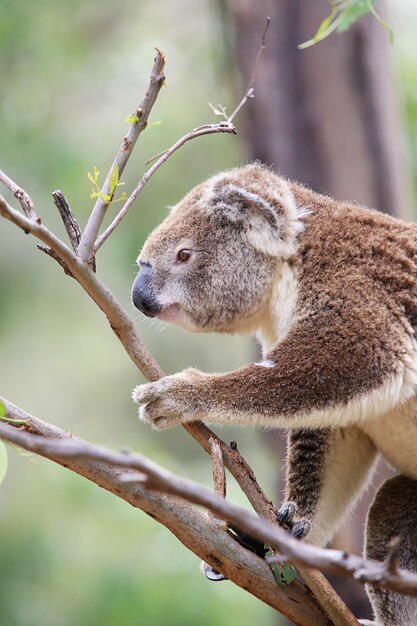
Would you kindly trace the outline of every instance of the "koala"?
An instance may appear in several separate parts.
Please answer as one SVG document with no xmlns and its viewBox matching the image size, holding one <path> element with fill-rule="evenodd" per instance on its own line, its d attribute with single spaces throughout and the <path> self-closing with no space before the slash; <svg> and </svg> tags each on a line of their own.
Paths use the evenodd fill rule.
<svg viewBox="0 0 417 626">
<path fill-rule="evenodd" d="M 207 374 L 192 368 L 136 388 L 132 396 L 139 405 L 139 418 L 159 430 L 198 420 L 213 424 L 246 425 L 285 429 L 289 432 L 285 499 L 277 518 L 295 536 L 322 547 L 328 543 L 367 485 L 379 453 L 399 472 L 379 490 L 369 513 L 366 534 L 366 556 L 382 560 L 388 555 L 390 538 L 401 535 L 400 565 L 417 572 L 417 345 L 415 335 L 417 323 L 417 226 L 358 205 L 337 201 L 281 177 L 257 163 L 217 174 L 190 191 L 148 237 L 138 259 L 140 270 L 132 288 L 132 302 L 144 315 L 173 323 L 195 332 L 254 333 L 262 346 L 262 360 L 229 373 Z M 417 625 L 417 599 L 371 587 L 369 593 L 377 623 L 389 626 Z"/>
</svg>

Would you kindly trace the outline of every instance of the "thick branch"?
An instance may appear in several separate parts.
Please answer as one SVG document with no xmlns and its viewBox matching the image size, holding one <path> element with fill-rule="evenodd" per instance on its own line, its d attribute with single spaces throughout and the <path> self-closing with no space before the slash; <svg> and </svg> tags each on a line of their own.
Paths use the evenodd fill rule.
<svg viewBox="0 0 417 626">
<path fill-rule="evenodd" d="M 37 453 L 81 475 L 142 510 L 165 526 L 189 549 L 214 568 L 220 569 L 225 576 L 235 583 L 285 615 L 299 626 L 332 626 L 317 604 L 310 592 L 300 583 L 296 581 L 289 587 L 283 587 L 277 584 L 268 565 L 261 559 L 241 546 L 225 531 L 219 528 L 211 517 L 175 496 L 163 494 L 140 483 L 126 481 L 126 457 L 123 453 L 113 458 L 121 464 L 109 465 L 108 461 L 99 460 L 100 454 L 105 459 L 108 452 L 93 446 L 54 426 L 41 421 L 5 400 L 1 399 L 5 404 L 8 417 L 29 421 L 30 434 L 9 426 L 0 425 L 0 436 L 28 449 L 37 448 Z M 87 456 L 65 456 L 65 447 L 69 445 L 78 447 L 86 452 Z M 40 450 L 44 444 L 54 446 L 47 453 Z M 147 461 L 152 467 L 157 468 L 152 462 Z M 45 438 L 55 440 L 48 442 Z M 133 475 L 137 476 L 136 469 Z"/>
<path fill-rule="evenodd" d="M 165 80 L 164 71 L 165 63 L 166 59 L 162 51 L 156 48 L 156 54 L 148 88 L 147 93 L 135 112 L 136 121 L 131 123 L 109 171 L 86 226 L 79 245 L 78 251 L 80 258 L 87 262 L 92 262 L 93 254 L 93 246 L 109 205 L 103 200 L 101 196 L 109 195 L 110 191 L 110 178 L 117 167 L 120 177 L 131 154 L 135 144 L 142 131 L 146 128 L 149 115 L 161 88 Z"/>
<path fill-rule="evenodd" d="M 58 439 L 48 439 L 17 429 L 12 426 L 0 424 L 0 435 L 5 439 L 48 458 L 59 458 L 73 461 L 88 460 L 113 466 L 117 469 L 121 467 L 138 470 L 140 474 L 121 475 L 122 483 L 135 483 L 150 489 L 181 497 L 189 502 L 203 506 L 260 541 L 279 549 L 283 555 L 294 563 L 323 570 L 332 573 L 353 578 L 360 581 L 375 584 L 393 591 L 417 596 L 417 573 L 391 567 L 391 558 L 382 563 L 360 557 L 338 550 L 328 550 L 309 545 L 295 539 L 280 527 L 257 517 L 242 507 L 233 504 L 217 494 L 190 480 L 176 476 L 142 455 L 130 453 L 119 453 L 72 438 L 68 434 L 66 440 Z M 6 402 L 7 417 L 22 420 L 22 410 L 10 410 L 11 404 Z M 28 416 L 30 429 L 37 429 L 34 419 Z M 283 561 L 282 556 L 270 558 L 268 562 Z"/>
</svg>

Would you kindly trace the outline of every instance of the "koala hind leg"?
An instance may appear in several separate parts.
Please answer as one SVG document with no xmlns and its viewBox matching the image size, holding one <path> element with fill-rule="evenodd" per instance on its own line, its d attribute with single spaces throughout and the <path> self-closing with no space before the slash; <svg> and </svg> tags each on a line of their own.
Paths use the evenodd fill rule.
<svg viewBox="0 0 417 626">
<path fill-rule="evenodd" d="M 400 537 L 399 553 L 399 566 L 410 571 L 417 572 L 417 481 L 401 475 L 386 480 L 379 490 L 369 511 L 367 521 L 365 553 L 367 558 L 383 561 L 387 557 L 390 547 L 390 540 L 396 537 Z M 398 593 L 368 585 L 367 592 L 374 610 L 376 622 L 385 626 L 417 626 L 417 597 L 408 596 Z"/>
<path fill-rule="evenodd" d="M 329 542 L 346 515 L 353 505 L 366 483 L 374 465 L 377 453 L 374 445 L 367 435 L 357 427 L 349 427 L 341 429 L 298 429 L 290 431 L 288 437 L 287 467 L 285 501 L 278 513 L 278 521 L 289 528 L 292 535 L 300 537 L 306 536 L 307 541 L 316 545 L 324 545 Z"/>
</svg>

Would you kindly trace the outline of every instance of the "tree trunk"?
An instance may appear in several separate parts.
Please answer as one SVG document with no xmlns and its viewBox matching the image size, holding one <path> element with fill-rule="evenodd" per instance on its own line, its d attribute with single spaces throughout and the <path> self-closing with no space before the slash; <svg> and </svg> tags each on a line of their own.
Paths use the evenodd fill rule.
<svg viewBox="0 0 417 626">
<path fill-rule="evenodd" d="M 300 50 L 296 47 L 313 36 L 322 20 L 329 14 L 329 4 L 324 0 L 219 0 L 226 34 L 230 36 L 231 27 L 234 23 L 235 47 L 245 83 L 249 80 L 267 16 L 271 17 L 266 49 L 256 72 L 255 99 L 247 109 L 244 128 L 249 157 L 271 165 L 282 174 L 339 199 L 353 200 L 406 219 L 411 219 L 411 182 L 405 158 L 404 138 L 390 61 L 390 48 L 387 31 L 371 16 L 362 17 L 347 33 L 334 35 L 308 49 Z M 357 552 L 361 550 L 364 519 L 372 494 L 368 493 L 354 514 L 355 523 L 348 526 L 336 540 L 338 546 Z M 362 588 L 342 581 L 333 580 L 338 591 L 357 616 L 370 617 L 370 610 Z M 283 439 L 278 433 L 273 443 L 280 455 L 284 454 Z M 378 483 L 387 476 L 385 468 L 378 476 Z"/>
</svg>

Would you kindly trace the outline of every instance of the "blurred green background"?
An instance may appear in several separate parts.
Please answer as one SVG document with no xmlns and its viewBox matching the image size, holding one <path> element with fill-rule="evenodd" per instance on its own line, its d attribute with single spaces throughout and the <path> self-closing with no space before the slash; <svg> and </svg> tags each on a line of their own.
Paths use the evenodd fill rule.
<svg viewBox="0 0 417 626">
<path fill-rule="evenodd" d="M 214 120 L 207 102 L 235 105 L 237 97 L 229 82 L 219 12 L 210 0 L 132 1 L 0 0 L 0 166 L 32 195 L 42 220 L 52 229 L 65 236 L 49 193 L 62 188 L 83 226 L 92 206 L 87 172 L 96 165 L 104 177 L 127 127 L 123 120 L 136 107 L 145 91 L 153 59 L 153 45 L 162 48 L 167 56 L 167 88 L 163 90 L 149 119 L 162 122 L 146 129 L 125 172 L 127 193 L 145 169 L 144 159 L 160 151 L 194 126 Z M 10 470 L 0 489 L 0 626 L 104 626 L 220 624 L 279 624 L 278 615 L 230 583 L 211 584 L 198 571 L 199 562 L 172 535 L 136 509 L 63 469 L 36 457 L 23 457 L 9 447 Z M 0 393 L 29 412 L 92 441 L 117 448 L 129 445 L 175 471 L 211 485 L 211 470 L 207 457 L 181 429 L 157 434 L 139 422 L 129 392 L 142 379 L 108 327 L 106 319 L 75 282 L 67 278 L 55 262 L 36 250 L 36 241 L 5 221 L 0 221 Z M 247 158 L 241 138 L 216 135 L 194 141 L 173 156 L 151 181 L 123 224 L 98 254 L 98 274 L 131 313 L 147 346 L 168 373 L 193 365 L 206 371 L 229 370 L 253 359 L 257 348 L 247 338 L 192 335 L 145 320 L 130 305 L 129 291 L 136 272 L 135 259 L 146 236 L 165 214 L 167 205 L 175 203 L 193 185 L 218 170 L 240 164 Z M 397 29 L 394 53 L 405 118 L 414 154 L 417 148 L 417 75 L 416 16 L 411 2 L 402 2 L 392 18 Z M 266 490 L 273 494 L 276 474 L 284 462 L 271 452 L 258 432 L 223 430 L 223 437 L 237 440 Z M 242 495 L 230 484 L 230 498 L 243 503 Z"/>
</svg>

